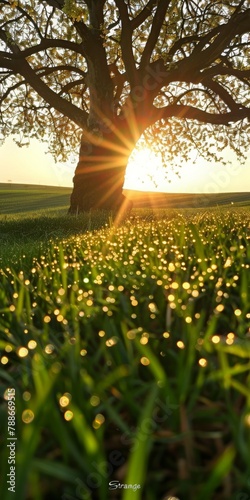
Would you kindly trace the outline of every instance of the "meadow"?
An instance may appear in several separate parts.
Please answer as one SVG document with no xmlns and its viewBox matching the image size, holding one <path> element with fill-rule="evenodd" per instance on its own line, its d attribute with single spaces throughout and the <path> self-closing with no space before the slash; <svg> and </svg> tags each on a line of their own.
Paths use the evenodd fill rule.
<svg viewBox="0 0 250 500">
<path fill-rule="evenodd" d="M 2 401 L 0 406 L 1 442 L 1 498 L 24 500 L 96 500 L 171 500 L 250 500 L 250 393 L 249 389 L 250 349 L 250 211 L 248 207 L 221 207 L 212 209 L 179 210 L 135 210 L 119 225 L 115 225 L 111 214 L 97 212 L 76 217 L 50 213 L 10 215 L 0 217 L 1 242 L 0 265 L 0 386 Z M 10 388 L 15 391 L 15 493 L 8 490 L 7 475 L 10 471 L 8 440 L 8 408 Z"/>
</svg>

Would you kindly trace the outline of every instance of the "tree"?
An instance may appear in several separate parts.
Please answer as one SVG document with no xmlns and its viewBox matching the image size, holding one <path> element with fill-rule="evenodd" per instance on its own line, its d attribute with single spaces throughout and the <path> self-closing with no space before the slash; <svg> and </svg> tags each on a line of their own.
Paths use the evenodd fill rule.
<svg viewBox="0 0 250 500">
<path fill-rule="evenodd" d="M 162 152 L 166 163 L 177 154 L 186 159 L 194 146 L 206 155 L 216 155 L 228 144 L 239 155 L 245 154 L 248 144 L 250 111 L 249 102 L 250 68 L 250 11 L 249 0 L 50 0 L 0 0 L 0 30 L 1 140 L 10 134 L 19 134 L 18 144 L 27 143 L 27 138 L 36 137 L 48 142 L 50 151 L 58 158 L 64 158 L 81 144 L 79 161 L 75 173 L 70 212 L 74 213 L 96 207 L 113 208 L 122 204 L 122 189 L 125 170 L 129 155 L 139 141 L 147 141 Z M 217 151 L 211 146 L 217 142 Z"/>
</svg>

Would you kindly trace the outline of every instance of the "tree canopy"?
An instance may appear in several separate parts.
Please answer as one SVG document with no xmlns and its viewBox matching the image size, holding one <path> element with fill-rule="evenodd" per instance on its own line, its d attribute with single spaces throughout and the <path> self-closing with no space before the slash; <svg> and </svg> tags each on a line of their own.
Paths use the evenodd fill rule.
<svg viewBox="0 0 250 500">
<path fill-rule="evenodd" d="M 77 148 L 82 134 L 99 136 L 112 124 L 118 128 L 124 118 L 137 139 L 145 132 L 143 138 L 165 153 L 167 160 L 181 153 L 185 159 L 194 146 L 206 154 L 215 154 L 211 145 L 216 143 L 217 151 L 228 145 L 239 155 L 246 153 L 249 142 L 250 94 L 250 9 L 249 0 L 55 0 L 0 0 L 0 138 L 2 142 L 10 133 L 18 137 L 18 143 L 23 144 L 33 137 L 48 141 L 50 151 L 58 158 L 65 159 L 68 153 Z"/>
</svg>

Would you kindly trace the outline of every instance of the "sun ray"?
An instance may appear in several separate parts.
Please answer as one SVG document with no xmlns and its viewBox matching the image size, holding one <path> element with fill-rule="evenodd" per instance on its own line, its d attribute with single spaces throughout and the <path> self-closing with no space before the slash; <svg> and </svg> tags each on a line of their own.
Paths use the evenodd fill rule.
<svg viewBox="0 0 250 500">
<path fill-rule="evenodd" d="M 130 157 L 127 167 L 125 179 L 125 183 L 126 189 L 136 190 L 141 191 L 160 191 L 163 183 L 166 179 L 166 173 L 163 168 L 161 160 L 160 155 L 156 155 L 150 148 L 143 148 L 133 152 Z"/>
</svg>

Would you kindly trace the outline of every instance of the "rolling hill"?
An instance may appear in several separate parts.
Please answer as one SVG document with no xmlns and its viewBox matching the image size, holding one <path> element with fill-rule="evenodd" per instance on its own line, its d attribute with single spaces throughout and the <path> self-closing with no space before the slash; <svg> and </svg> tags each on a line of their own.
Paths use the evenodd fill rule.
<svg viewBox="0 0 250 500">
<path fill-rule="evenodd" d="M 69 204 L 69 200 L 72 189 L 71 187 L 63 187 L 20 184 L 0 183 L 0 215 L 27 213 L 31 213 L 39 211 L 59 211 L 66 214 Z M 220 205 L 228 205 L 232 204 L 241 205 L 250 205 L 250 192 L 222 193 L 209 194 L 207 193 L 197 194 L 185 193 L 162 193 L 124 190 L 124 195 L 132 201 L 135 208 L 202 208 Z"/>
</svg>

